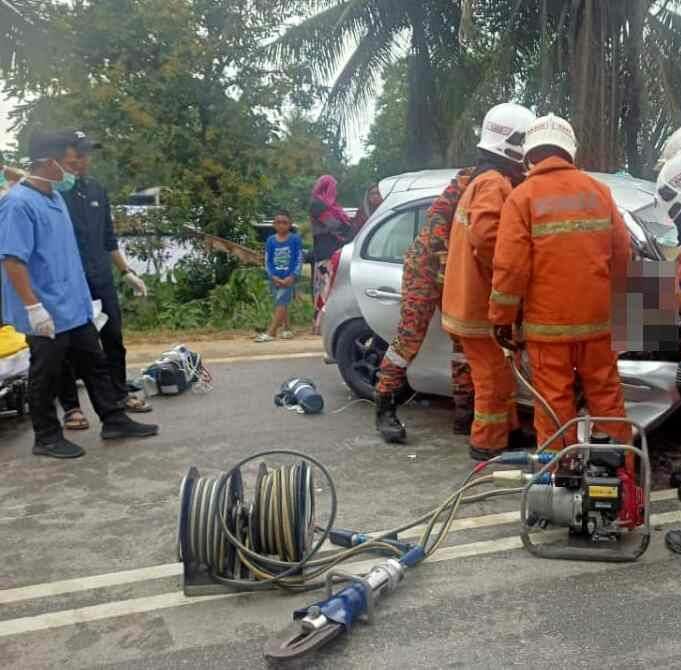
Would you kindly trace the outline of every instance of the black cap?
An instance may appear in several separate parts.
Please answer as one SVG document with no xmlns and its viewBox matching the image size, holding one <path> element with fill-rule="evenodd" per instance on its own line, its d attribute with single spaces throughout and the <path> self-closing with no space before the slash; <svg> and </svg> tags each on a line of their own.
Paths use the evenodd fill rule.
<svg viewBox="0 0 681 670">
<path fill-rule="evenodd" d="M 71 144 L 66 134 L 62 131 L 45 131 L 39 130 L 33 132 L 29 140 L 29 157 L 31 161 L 35 161 L 51 159 L 58 159 L 63 157 L 67 148 Z"/>
<path fill-rule="evenodd" d="M 77 152 L 81 154 L 85 154 L 97 149 L 101 149 L 101 143 L 98 142 L 89 137 L 84 131 L 77 129 L 69 129 L 64 132 L 68 138 L 68 145 L 74 147 Z"/>
</svg>

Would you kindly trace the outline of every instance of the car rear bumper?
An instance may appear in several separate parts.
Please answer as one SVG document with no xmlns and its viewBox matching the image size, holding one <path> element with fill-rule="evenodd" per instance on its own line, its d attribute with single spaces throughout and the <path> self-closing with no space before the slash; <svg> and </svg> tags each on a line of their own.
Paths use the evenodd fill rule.
<svg viewBox="0 0 681 670">
<path fill-rule="evenodd" d="M 352 288 L 350 280 L 350 267 L 354 245 L 351 243 L 343 247 L 335 279 L 327 302 L 322 311 L 321 320 L 321 329 L 322 341 L 326 356 L 324 361 L 330 364 L 335 364 L 335 349 L 339 335 L 345 324 L 354 319 L 363 318 Z"/>
</svg>

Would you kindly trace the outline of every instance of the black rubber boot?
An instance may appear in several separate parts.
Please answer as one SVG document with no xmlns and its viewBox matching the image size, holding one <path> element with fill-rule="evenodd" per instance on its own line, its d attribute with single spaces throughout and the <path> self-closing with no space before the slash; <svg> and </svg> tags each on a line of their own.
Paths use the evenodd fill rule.
<svg viewBox="0 0 681 670">
<path fill-rule="evenodd" d="M 376 393 L 375 399 L 376 405 L 376 427 L 378 432 L 380 432 L 384 440 L 388 443 L 405 443 L 407 438 L 405 426 L 400 421 L 396 414 L 397 406 L 394 394 L 382 394 Z"/>
<path fill-rule="evenodd" d="M 159 431 L 159 426 L 152 424 L 144 424 L 136 422 L 131 419 L 126 414 L 122 414 L 104 422 L 102 429 L 101 436 L 103 440 L 144 438 L 157 435 Z"/>
<path fill-rule="evenodd" d="M 455 403 L 454 410 L 454 418 L 453 431 L 455 435 L 463 435 L 467 436 L 470 435 L 474 418 L 474 413 L 472 408 L 457 406 Z"/>
<path fill-rule="evenodd" d="M 36 441 L 33 447 L 32 454 L 39 456 L 45 456 L 58 459 L 72 459 L 81 457 L 87 452 L 79 446 L 62 437 L 55 442 L 47 443 Z"/>
</svg>

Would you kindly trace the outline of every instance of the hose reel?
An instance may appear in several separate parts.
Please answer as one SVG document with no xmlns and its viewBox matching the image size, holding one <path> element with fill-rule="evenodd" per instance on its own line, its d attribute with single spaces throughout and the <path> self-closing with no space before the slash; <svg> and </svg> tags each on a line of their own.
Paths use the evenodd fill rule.
<svg viewBox="0 0 681 670">
<path fill-rule="evenodd" d="M 206 595 L 231 590 L 256 589 L 259 585 L 270 586 L 274 583 L 293 588 L 304 585 L 304 567 L 328 536 L 328 529 L 315 544 L 315 502 L 313 469 L 308 462 L 309 457 L 300 455 L 303 460 L 271 469 L 264 461 L 259 464 L 251 499 L 246 498 L 241 467 L 253 459 L 247 459 L 230 470 L 215 477 L 202 476 L 194 466 L 190 468 L 181 483 L 177 543 L 177 557 L 184 565 L 184 589 L 186 595 Z M 332 487 L 332 510 L 335 517 L 335 491 Z M 289 455 L 293 452 L 265 452 Z"/>
</svg>

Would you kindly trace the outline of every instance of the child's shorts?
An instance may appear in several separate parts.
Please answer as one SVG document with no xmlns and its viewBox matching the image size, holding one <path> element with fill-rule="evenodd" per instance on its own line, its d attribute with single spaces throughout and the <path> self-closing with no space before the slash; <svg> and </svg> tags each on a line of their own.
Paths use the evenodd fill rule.
<svg viewBox="0 0 681 670">
<path fill-rule="evenodd" d="M 270 285 L 272 296 L 276 306 L 288 306 L 293 300 L 295 293 L 294 287 L 278 287 L 271 283 Z"/>
</svg>

